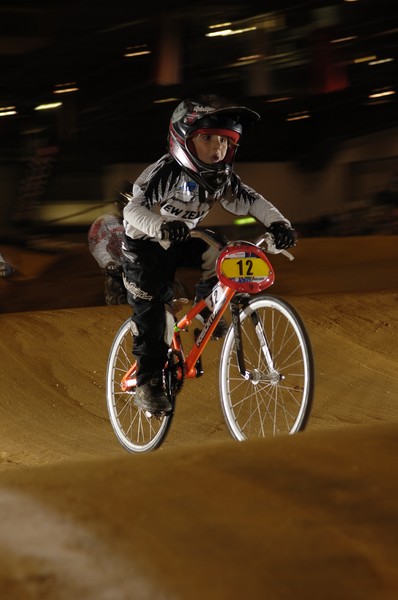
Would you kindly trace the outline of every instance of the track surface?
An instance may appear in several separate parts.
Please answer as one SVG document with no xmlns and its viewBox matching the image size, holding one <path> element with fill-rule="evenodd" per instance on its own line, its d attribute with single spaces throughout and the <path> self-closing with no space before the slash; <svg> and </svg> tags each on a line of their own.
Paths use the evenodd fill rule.
<svg viewBox="0 0 398 600">
<path fill-rule="evenodd" d="M 18 302 L 14 313 L 9 299 L 10 285 L 1 282 L 0 348 L 2 364 L 0 376 L 0 597 L 9 600 L 141 599 L 232 600 L 244 598 L 396 599 L 398 592 L 398 525 L 396 459 L 398 452 L 398 277 L 397 272 L 398 246 L 396 236 L 337 240 L 300 240 L 293 264 L 274 259 L 277 277 L 273 292 L 284 296 L 297 308 L 307 326 L 314 348 L 317 375 L 314 407 L 307 430 L 296 436 L 239 444 L 230 438 L 219 408 L 217 370 L 222 341 L 213 342 L 204 355 L 205 375 L 201 379 L 187 382 L 180 396 L 174 424 L 162 449 L 147 455 L 129 455 L 119 446 L 109 424 L 104 397 L 104 370 L 112 337 L 129 313 L 128 307 L 109 307 L 89 304 L 92 298 L 65 295 L 62 307 L 62 273 L 71 274 L 70 261 L 51 262 L 51 273 L 40 265 L 32 277 L 24 274 L 12 284 L 18 294 L 34 287 L 31 312 Z M 37 285 L 45 296 L 40 309 Z M 98 284 L 95 274 L 88 272 L 89 280 Z M 44 294 L 49 281 L 52 291 Z"/>
</svg>

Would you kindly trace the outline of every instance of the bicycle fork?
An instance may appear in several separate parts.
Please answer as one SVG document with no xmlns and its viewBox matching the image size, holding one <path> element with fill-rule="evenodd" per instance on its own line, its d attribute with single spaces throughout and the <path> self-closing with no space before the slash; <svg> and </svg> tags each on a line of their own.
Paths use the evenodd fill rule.
<svg viewBox="0 0 398 600">
<path fill-rule="evenodd" d="M 275 384 L 279 382 L 284 377 L 275 368 L 273 359 L 267 339 L 266 333 L 256 311 L 251 312 L 250 317 L 260 345 L 267 369 L 267 373 L 256 368 L 250 371 L 246 369 L 243 347 L 242 336 L 242 330 L 240 318 L 240 310 L 248 305 L 248 303 L 242 303 L 242 299 L 232 298 L 230 305 L 231 315 L 234 332 L 236 354 L 240 373 L 243 378 L 256 384 L 260 382 L 267 382 Z"/>
</svg>

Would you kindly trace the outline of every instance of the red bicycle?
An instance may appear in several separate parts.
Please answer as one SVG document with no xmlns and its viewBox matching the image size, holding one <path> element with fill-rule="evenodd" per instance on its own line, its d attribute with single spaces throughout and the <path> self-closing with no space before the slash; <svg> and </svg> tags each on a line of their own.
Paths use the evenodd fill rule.
<svg viewBox="0 0 398 600">
<path fill-rule="evenodd" d="M 164 370 L 164 385 L 173 408 L 171 412 L 152 414 L 137 407 L 134 403 L 136 384 L 136 364 L 133 358 L 134 342 L 131 317 L 123 323 L 116 335 L 111 346 L 106 373 L 106 390 L 107 406 L 111 424 L 118 440 L 129 453 L 144 452 L 158 448 L 166 438 L 176 410 L 176 400 L 186 380 L 194 380 L 203 375 L 201 356 L 224 312 L 230 307 L 231 321 L 221 352 L 219 370 L 219 386 L 221 406 L 226 423 L 232 436 L 239 441 L 283 434 L 293 434 L 304 429 L 311 411 L 314 385 L 314 363 L 310 340 L 302 320 L 294 308 L 284 299 L 263 292 L 274 283 L 275 276 L 273 268 L 265 252 L 272 253 L 281 252 L 293 259 L 289 252 L 276 250 L 271 234 L 267 233 L 253 242 L 232 241 L 223 246 L 210 230 L 196 228 L 191 234 L 218 248 L 220 252 L 216 267 L 218 281 L 208 297 L 189 307 L 184 316 L 177 316 L 183 305 L 179 300 L 175 300 L 174 333 Z M 199 313 L 207 307 L 210 313 L 204 323 Z M 193 333 L 190 341 L 185 335 Z"/>
</svg>

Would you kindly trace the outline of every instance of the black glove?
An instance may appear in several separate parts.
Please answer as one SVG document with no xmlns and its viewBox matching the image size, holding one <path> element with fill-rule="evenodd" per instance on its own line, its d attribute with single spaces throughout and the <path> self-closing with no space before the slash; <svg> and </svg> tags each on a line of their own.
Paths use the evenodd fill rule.
<svg viewBox="0 0 398 600">
<path fill-rule="evenodd" d="M 116 263 L 112 261 L 111 261 L 107 263 L 105 267 L 105 273 L 109 275 L 114 275 L 121 272 L 122 271 L 122 267 Z"/>
<path fill-rule="evenodd" d="M 272 235 L 274 239 L 275 247 L 278 249 L 284 249 L 292 247 L 296 245 L 297 241 L 297 235 L 296 231 L 284 222 L 273 222 L 270 226 L 268 230 Z"/>
<path fill-rule="evenodd" d="M 170 241 L 172 245 L 173 244 L 180 243 L 185 241 L 189 238 L 190 234 L 190 230 L 186 223 L 182 221 L 178 220 L 172 220 L 163 222 L 160 228 L 161 232 L 161 239 Z"/>
</svg>

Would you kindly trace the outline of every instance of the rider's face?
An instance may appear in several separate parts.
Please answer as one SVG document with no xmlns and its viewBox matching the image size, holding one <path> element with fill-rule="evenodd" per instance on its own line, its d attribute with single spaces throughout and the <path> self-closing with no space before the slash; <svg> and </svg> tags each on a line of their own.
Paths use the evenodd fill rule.
<svg viewBox="0 0 398 600">
<path fill-rule="evenodd" d="M 223 161 L 227 153 L 229 141 L 227 137 L 216 135 L 205 134 L 199 133 L 192 138 L 197 156 L 200 161 L 206 164 L 211 164 Z"/>
</svg>

